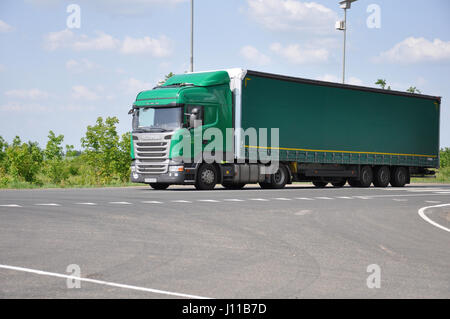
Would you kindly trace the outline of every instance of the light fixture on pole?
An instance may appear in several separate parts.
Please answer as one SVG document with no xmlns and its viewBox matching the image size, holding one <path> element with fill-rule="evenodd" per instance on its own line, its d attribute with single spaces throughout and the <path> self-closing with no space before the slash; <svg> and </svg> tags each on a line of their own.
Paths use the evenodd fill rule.
<svg viewBox="0 0 450 319">
<path fill-rule="evenodd" d="M 191 43 L 190 62 L 190 72 L 193 72 L 194 70 L 194 56 L 193 58 L 194 52 L 194 0 L 191 0 Z"/>
<path fill-rule="evenodd" d="M 346 41 L 347 21 L 347 9 L 351 9 L 351 4 L 358 0 L 344 0 L 339 2 L 341 8 L 344 9 L 344 20 L 342 21 L 337 21 L 336 24 L 336 29 L 342 31 L 344 31 L 344 36 L 343 55 L 343 68 L 342 83 L 345 83 L 345 72 L 346 52 Z"/>
</svg>

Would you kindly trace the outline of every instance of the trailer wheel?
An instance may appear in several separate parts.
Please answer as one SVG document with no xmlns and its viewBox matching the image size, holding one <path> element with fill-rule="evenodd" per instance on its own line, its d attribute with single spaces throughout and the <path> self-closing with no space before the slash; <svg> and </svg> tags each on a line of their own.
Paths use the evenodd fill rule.
<svg viewBox="0 0 450 319">
<path fill-rule="evenodd" d="M 318 181 L 314 181 L 312 182 L 315 187 L 320 188 L 324 188 L 329 184 L 326 182 Z"/>
<path fill-rule="evenodd" d="M 403 187 L 406 185 L 408 178 L 408 171 L 403 167 L 396 167 L 393 171 L 390 182 L 393 187 Z"/>
<path fill-rule="evenodd" d="M 230 183 L 223 183 L 222 186 L 227 189 L 234 190 L 238 190 L 244 188 L 246 184 L 244 183 L 236 183 L 238 184 Z"/>
<path fill-rule="evenodd" d="M 364 188 L 369 188 L 373 181 L 373 172 L 371 167 L 369 166 L 365 166 L 361 168 L 360 177 L 360 186 Z"/>
<path fill-rule="evenodd" d="M 150 187 L 156 190 L 163 190 L 167 189 L 170 185 L 169 184 L 159 183 L 149 183 Z"/>
<path fill-rule="evenodd" d="M 344 181 L 336 182 L 332 182 L 333 187 L 337 188 L 341 188 L 345 186 L 347 182 L 346 180 L 342 180 Z"/>
<path fill-rule="evenodd" d="M 386 166 L 382 166 L 380 167 L 379 167 L 375 170 L 374 179 L 373 183 L 375 187 L 380 187 L 384 188 L 388 186 L 390 181 L 390 171 L 388 167 Z"/>
<path fill-rule="evenodd" d="M 209 164 L 202 164 L 198 170 L 197 173 L 197 177 L 195 185 L 196 189 L 201 190 L 213 190 L 216 185 L 218 180 L 218 176 L 216 168 L 213 165 Z"/>
</svg>

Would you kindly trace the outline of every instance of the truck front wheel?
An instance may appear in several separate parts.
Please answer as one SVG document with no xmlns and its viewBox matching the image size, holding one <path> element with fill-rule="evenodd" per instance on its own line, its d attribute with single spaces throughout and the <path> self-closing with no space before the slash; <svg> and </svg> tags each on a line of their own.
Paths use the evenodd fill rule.
<svg viewBox="0 0 450 319">
<path fill-rule="evenodd" d="M 159 183 L 149 183 L 150 187 L 156 190 L 163 190 L 167 189 L 170 185 L 169 184 Z"/>
<path fill-rule="evenodd" d="M 213 165 L 209 164 L 202 164 L 199 168 L 197 173 L 197 177 L 195 185 L 196 189 L 201 190 L 210 190 L 214 189 L 216 185 L 218 180 L 218 176 L 217 171 Z"/>
</svg>

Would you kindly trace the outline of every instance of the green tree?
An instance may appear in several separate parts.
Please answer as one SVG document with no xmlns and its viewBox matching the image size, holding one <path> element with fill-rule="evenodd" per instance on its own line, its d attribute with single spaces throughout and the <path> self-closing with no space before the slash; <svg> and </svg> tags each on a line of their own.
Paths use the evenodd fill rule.
<svg viewBox="0 0 450 319">
<path fill-rule="evenodd" d="M 440 154 L 440 164 L 441 168 L 446 168 L 450 167 L 450 148 L 443 148 L 445 149 L 441 149 Z"/>
<path fill-rule="evenodd" d="M 422 94 L 421 93 L 421 91 L 414 86 L 410 86 L 407 90 L 407 92 L 415 94 L 414 93 Z"/>
<path fill-rule="evenodd" d="M 102 117 L 98 117 L 95 126 L 88 126 L 85 136 L 81 140 L 82 146 L 85 150 L 83 155 L 93 172 L 97 182 L 104 183 L 109 183 L 117 172 L 118 162 L 120 162 L 119 137 L 116 127 L 119 121 L 116 117 L 108 117 L 104 122 Z"/>
<path fill-rule="evenodd" d="M 8 145 L 5 140 L 4 140 L 2 136 L 0 136 L 0 168 L 4 162 L 6 157 L 6 149 L 8 146 Z"/>
<path fill-rule="evenodd" d="M 383 90 L 387 88 L 386 87 L 387 83 L 385 79 L 378 79 L 375 83 L 375 84 L 380 86 Z M 387 90 L 391 90 L 391 87 L 389 86 L 388 85 Z"/>
<path fill-rule="evenodd" d="M 21 143 L 20 137 L 16 136 L 13 141 L 12 145 L 8 146 L 6 150 L 7 162 L 7 169 L 9 174 L 13 177 L 17 179 L 32 183 L 37 183 L 36 176 L 41 168 L 43 160 L 43 153 L 36 142 Z"/>
<path fill-rule="evenodd" d="M 63 135 L 56 136 L 54 132 L 50 130 L 49 132 L 47 145 L 44 151 L 45 163 L 45 171 L 47 175 L 53 183 L 59 183 L 63 180 L 67 178 L 67 173 L 63 160 L 63 150 L 62 143 L 64 139 Z"/>
</svg>

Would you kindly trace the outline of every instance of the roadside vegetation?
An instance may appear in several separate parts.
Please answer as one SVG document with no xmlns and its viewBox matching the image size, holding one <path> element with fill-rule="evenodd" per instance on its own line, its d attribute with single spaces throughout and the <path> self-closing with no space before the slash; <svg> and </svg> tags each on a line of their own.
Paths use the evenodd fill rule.
<svg viewBox="0 0 450 319">
<path fill-rule="evenodd" d="M 104 120 L 100 116 L 94 125 L 88 126 L 85 135 L 81 140 L 82 151 L 76 151 L 72 145 L 63 145 L 64 135 L 56 135 L 53 131 L 49 131 L 47 144 L 43 149 L 35 142 L 24 142 L 17 136 L 8 144 L 0 135 L 0 188 L 26 188 L 49 187 L 79 187 L 118 186 L 129 185 L 130 163 L 130 132 L 119 136 L 116 127 L 119 120 L 115 117 L 109 117 Z"/>
</svg>

